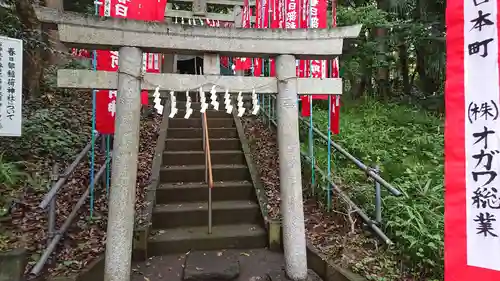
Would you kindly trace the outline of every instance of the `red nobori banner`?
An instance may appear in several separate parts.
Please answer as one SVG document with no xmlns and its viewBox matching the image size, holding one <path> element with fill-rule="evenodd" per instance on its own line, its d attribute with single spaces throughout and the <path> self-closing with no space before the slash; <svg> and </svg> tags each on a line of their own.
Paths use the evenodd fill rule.
<svg viewBox="0 0 500 281">
<path fill-rule="evenodd" d="M 86 58 L 90 58 L 91 56 L 90 52 L 89 51 L 84 49 L 80 49 L 72 48 L 71 50 L 71 54 L 75 57 Z"/>
<path fill-rule="evenodd" d="M 250 22 L 251 24 L 250 18 L 251 20 L 251 10 L 249 4 L 249 0 L 244 0 L 244 3 L 242 15 L 242 28 L 249 28 L 251 27 Z M 251 68 L 252 64 L 252 59 L 248 58 L 235 58 L 234 63 L 235 61 L 235 69 L 233 70 L 247 70 Z"/>
<path fill-rule="evenodd" d="M 492 281 L 500 280 L 500 213 L 500 202 L 499 193 L 500 177 L 497 177 L 500 167 L 500 120 L 498 119 L 500 98 L 499 80 L 499 39 L 500 1 L 476 0 L 448 0 L 446 11 L 446 36 L 447 54 L 445 96 L 446 111 L 444 148 L 445 162 L 445 281 L 467 281 L 471 280 Z"/>
<path fill-rule="evenodd" d="M 259 29 L 262 28 L 262 24 L 263 16 L 261 15 L 265 14 L 262 10 L 262 0 L 256 0 L 255 11 L 256 13 L 255 28 Z M 262 68 L 263 60 L 260 58 L 254 58 L 253 61 L 253 70 L 254 76 L 259 77 L 262 75 Z"/>
<path fill-rule="evenodd" d="M 290 29 L 295 29 L 299 27 L 299 16 L 300 8 L 299 10 L 300 5 L 298 0 L 285 0 L 286 6 L 286 7 L 285 28 Z"/>
<path fill-rule="evenodd" d="M 301 14 L 306 16 L 300 20 L 301 28 L 327 28 L 327 0 L 303 0 L 302 8 L 307 10 Z M 298 77 L 326 78 L 327 68 L 327 64 L 325 60 L 315 60 L 305 61 L 303 60 L 299 62 Z M 302 105 L 302 116 L 307 117 L 311 116 L 310 107 L 311 100 L 328 100 L 328 95 L 313 95 L 307 97 L 303 96 L 301 97 Z"/>
<path fill-rule="evenodd" d="M 340 108 L 341 104 L 340 99 L 340 94 L 334 97 L 336 98 L 332 98 L 330 102 L 330 106 L 331 110 L 330 115 L 330 122 L 331 126 L 330 129 L 333 134 L 340 134 Z M 339 78 L 339 65 L 338 58 L 331 61 L 331 76 L 329 77 L 335 78 Z M 332 3 L 332 26 L 335 27 L 337 26 L 336 11 L 336 1 L 334 0 Z"/>
<path fill-rule="evenodd" d="M 306 14 L 308 23 L 307 28 L 327 28 L 327 0 L 307 0 L 310 1 L 310 6 L 308 11 Z M 311 77 L 316 78 L 325 78 L 326 76 L 327 68 L 326 61 L 322 60 L 311 60 L 309 64 L 309 73 Z"/>
<path fill-rule="evenodd" d="M 101 0 L 98 10 L 100 16 L 104 16 L 118 18 L 125 18 L 137 20 L 156 21 L 163 21 L 167 0 L 150 0 L 146 1 L 142 0 Z M 110 134 L 114 133 L 114 124 L 116 109 L 116 91 L 100 90 L 96 92 L 96 130 L 104 134 Z M 96 69 L 106 71 L 118 71 L 118 51 L 111 51 L 97 50 L 97 62 Z M 145 53 L 143 59 L 143 68 L 148 72 L 160 72 L 161 58 L 160 54 L 149 54 Z M 141 102 L 144 106 L 148 104 L 148 94 L 146 90 L 141 93 Z"/>
</svg>

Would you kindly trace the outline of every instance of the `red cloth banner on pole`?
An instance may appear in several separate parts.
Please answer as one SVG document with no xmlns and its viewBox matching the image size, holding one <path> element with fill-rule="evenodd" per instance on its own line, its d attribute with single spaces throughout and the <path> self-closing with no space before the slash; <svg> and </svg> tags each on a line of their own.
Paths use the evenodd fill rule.
<svg viewBox="0 0 500 281">
<path fill-rule="evenodd" d="M 256 13 L 255 22 L 255 28 L 260 29 L 262 25 L 262 15 L 261 6 L 262 8 L 261 1 L 263 0 L 256 0 L 255 7 L 255 15 Z M 263 62 L 262 58 L 254 58 L 253 61 L 253 73 L 255 77 L 260 77 L 262 73 L 262 62 Z"/>
<path fill-rule="evenodd" d="M 340 95 L 336 95 L 331 97 L 330 102 L 330 106 L 331 110 L 330 115 L 330 131 L 334 134 L 339 134 L 340 132 Z"/>
<path fill-rule="evenodd" d="M 341 107 L 340 98 L 340 94 L 330 100 L 331 105 L 330 106 L 331 110 L 330 115 L 330 122 L 331 126 L 330 129 L 333 134 L 340 134 L 340 105 Z M 339 65 L 338 58 L 331 61 L 331 76 L 329 77 L 335 78 L 339 78 Z M 334 0 L 332 4 L 332 26 L 335 27 L 337 26 L 336 11 L 336 0 Z"/>
<path fill-rule="evenodd" d="M 298 0 L 285 0 L 285 28 L 290 29 L 295 29 L 301 27 L 300 15 L 303 14 L 303 4 Z M 304 117 L 310 116 L 309 96 L 300 96 L 302 103 L 301 115 Z M 301 67 L 297 64 L 297 76 L 301 77 L 299 72 Z"/>
<path fill-rule="evenodd" d="M 157 21 L 163 21 L 167 0 L 150 0 L 146 1 L 134 0 L 100 0 L 102 1 L 98 8 L 100 16 L 120 18 L 127 18 L 136 20 Z M 114 127 L 116 95 L 116 91 L 100 90 L 96 92 L 96 130 L 103 134 L 110 134 L 114 133 Z M 111 51 L 97 50 L 97 61 L 96 70 L 117 71 L 118 67 L 118 51 Z M 161 58 L 159 54 L 144 54 L 143 63 L 144 70 L 148 72 L 160 72 Z M 141 103 L 148 105 L 148 94 L 146 90 L 141 93 Z"/>
<path fill-rule="evenodd" d="M 302 28 L 327 28 L 327 0 L 303 0 L 301 6 L 303 10 L 301 13 L 300 26 Z M 298 65 L 298 71 L 297 76 L 300 77 L 325 78 L 327 69 L 326 61 L 320 60 L 313 60 L 309 61 L 305 60 L 301 60 Z M 303 117 L 308 117 L 311 115 L 310 108 L 310 104 L 312 100 L 328 100 L 328 95 L 312 95 L 310 96 L 301 96 L 302 108 L 301 113 Z"/>
<path fill-rule="evenodd" d="M 85 58 L 90 58 L 91 56 L 90 52 L 89 51 L 84 49 L 80 49 L 72 48 L 71 51 L 72 56 L 76 57 Z"/>
<path fill-rule="evenodd" d="M 262 14 L 262 21 L 261 28 L 269 28 L 269 15 L 270 17 L 269 10 L 269 0 L 261 0 L 262 2 L 261 10 Z"/>
<path fill-rule="evenodd" d="M 271 20 L 271 28 L 278 29 L 284 28 L 284 27 L 283 4 L 284 0 L 270 0 Z M 271 78 L 276 76 L 276 71 L 275 60 L 276 59 L 272 58 L 269 60 L 270 64 L 270 74 Z"/>
<path fill-rule="evenodd" d="M 250 28 L 251 26 L 250 27 L 251 10 L 249 4 L 249 0 L 244 0 L 244 3 L 242 15 L 242 28 Z M 250 69 L 252 64 L 252 60 L 249 58 L 235 58 L 234 63 L 235 61 L 235 69 L 233 70 L 246 70 Z"/>
<path fill-rule="evenodd" d="M 302 0 L 300 3 L 300 11 L 299 13 L 300 17 L 299 24 L 300 28 L 308 28 L 308 21 L 309 1 L 307 0 Z M 309 64 L 307 60 L 299 60 L 297 67 L 297 76 L 300 77 L 309 77 Z M 304 102 L 308 102 L 307 99 L 300 99 Z"/>
<path fill-rule="evenodd" d="M 500 213 L 500 201 L 498 195 L 500 180 L 497 174 L 500 169 L 500 119 L 498 119 L 500 98 L 499 79 L 499 39 L 500 1 L 474 0 L 448 0 L 446 12 L 447 33 L 446 38 L 447 54 L 445 96 L 446 113 L 445 128 L 445 247 L 444 251 L 445 261 L 445 281 L 466 281 L 470 280 L 493 281 L 500 280 Z"/>
<path fill-rule="evenodd" d="M 269 0 L 256 0 L 256 7 L 255 5 L 256 13 L 256 22 L 255 27 L 258 28 L 268 28 L 269 26 Z M 265 61 L 261 58 L 254 58 L 254 76 L 260 77 L 263 73 L 262 69 L 264 62 Z"/>
<path fill-rule="evenodd" d="M 310 9 L 308 13 L 309 20 L 309 24 L 308 28 L 317 28 L 322 29 L 327 28 L 327 0 L 317 0 L 313 1 L 311 0 Z M 325 60 L 311 60 L 309 64 L 310 69 L 309 73 L 312 78 L 326 78 L 326 74 L 327 68 Z M 328 99 L 328 95 L 313 95 L 312 99 L 320 99 L 324 100 Z"/>
</svg>

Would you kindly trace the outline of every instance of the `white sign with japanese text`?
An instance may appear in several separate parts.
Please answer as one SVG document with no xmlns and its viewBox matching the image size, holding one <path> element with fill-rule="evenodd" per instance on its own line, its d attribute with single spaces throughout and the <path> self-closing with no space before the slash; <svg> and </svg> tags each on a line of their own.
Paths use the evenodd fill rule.
<svg viewBox="0 0 500 281">
<path fill-rule="evenodd" d="M 0 136 L 21 136 L 22 120 L 22 76 L 23 54 L 23 40 L 0 36 Z"/>
</svg>

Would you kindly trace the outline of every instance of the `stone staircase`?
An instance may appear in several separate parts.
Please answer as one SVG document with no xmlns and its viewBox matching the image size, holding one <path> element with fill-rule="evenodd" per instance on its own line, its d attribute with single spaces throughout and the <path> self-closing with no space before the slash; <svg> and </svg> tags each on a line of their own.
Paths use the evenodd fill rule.
<svg viewBox="0 0 500 281">
<path fill-rule="evenodd" d="M 266 246 L 266 234 L 261 213 L 259 207 L 233 116 L 225 113 L 223 108 L 219 111 L 207 110 L 207 115 L 214 186 L 212 190 L 212 210 L 213 223 L 212 234 L 208 234 L 208 186 L 205 182 L 205 154 L 203 150 L 203 133 L 200 112 L 200 103 L 193 102 L 191 107 L 196 110 L 189 119 L 184 119 L 185 109 L 185 102 L 177 101 L 177 107 L 181 109 L 175 118 L 170 119 L 160 175 L 161 183 L 156 192 L 156 203 L 152 216 L 152 234 L 148 243 L 149 255 L 157 256 L 174 253 L 184 253 L 190 251 L 200 251 L 226 249 L 240 249 L 261 248 Z"/>
</svg>

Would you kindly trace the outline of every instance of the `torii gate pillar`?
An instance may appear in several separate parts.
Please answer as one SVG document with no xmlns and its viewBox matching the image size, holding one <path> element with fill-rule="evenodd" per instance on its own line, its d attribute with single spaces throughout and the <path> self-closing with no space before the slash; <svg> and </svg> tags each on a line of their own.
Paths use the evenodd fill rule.
<svg viewBox="0 0 500 281">
<path fill-rule="evenodd" d="M 137 174 L 137 165 L 139 142 L 140 111 L 141 107 L 140 97 L 141 85 L 140 79 L 142 66 L 142 52 L 139 48 L 131 47 L 121 47 L 119 51 L 120 61 L 118 79 L 118 89 L 116 103 L 115 132 L 109 205 L 104 277 L 104 281 L 130 281 L 130 274 L 133 234 L 134 226 L 135 198 Z"/>
<path fill-rule="evenodd" d="M 277 57 L 276 62 L 276 69 L 278 81 L 277 110 L 277 132 L 280 166 L 279 176 L 280 174 L 281 208 L 283 231 L 283 237 L 286 272 L 289 278 L 295 281 L 307 280 L 307 264 L 305 231 L 303 205 L 299 132 L 297 94 L 296 61 L 295 57 L 291 55 L 282 55 Z"/>
</svg>

